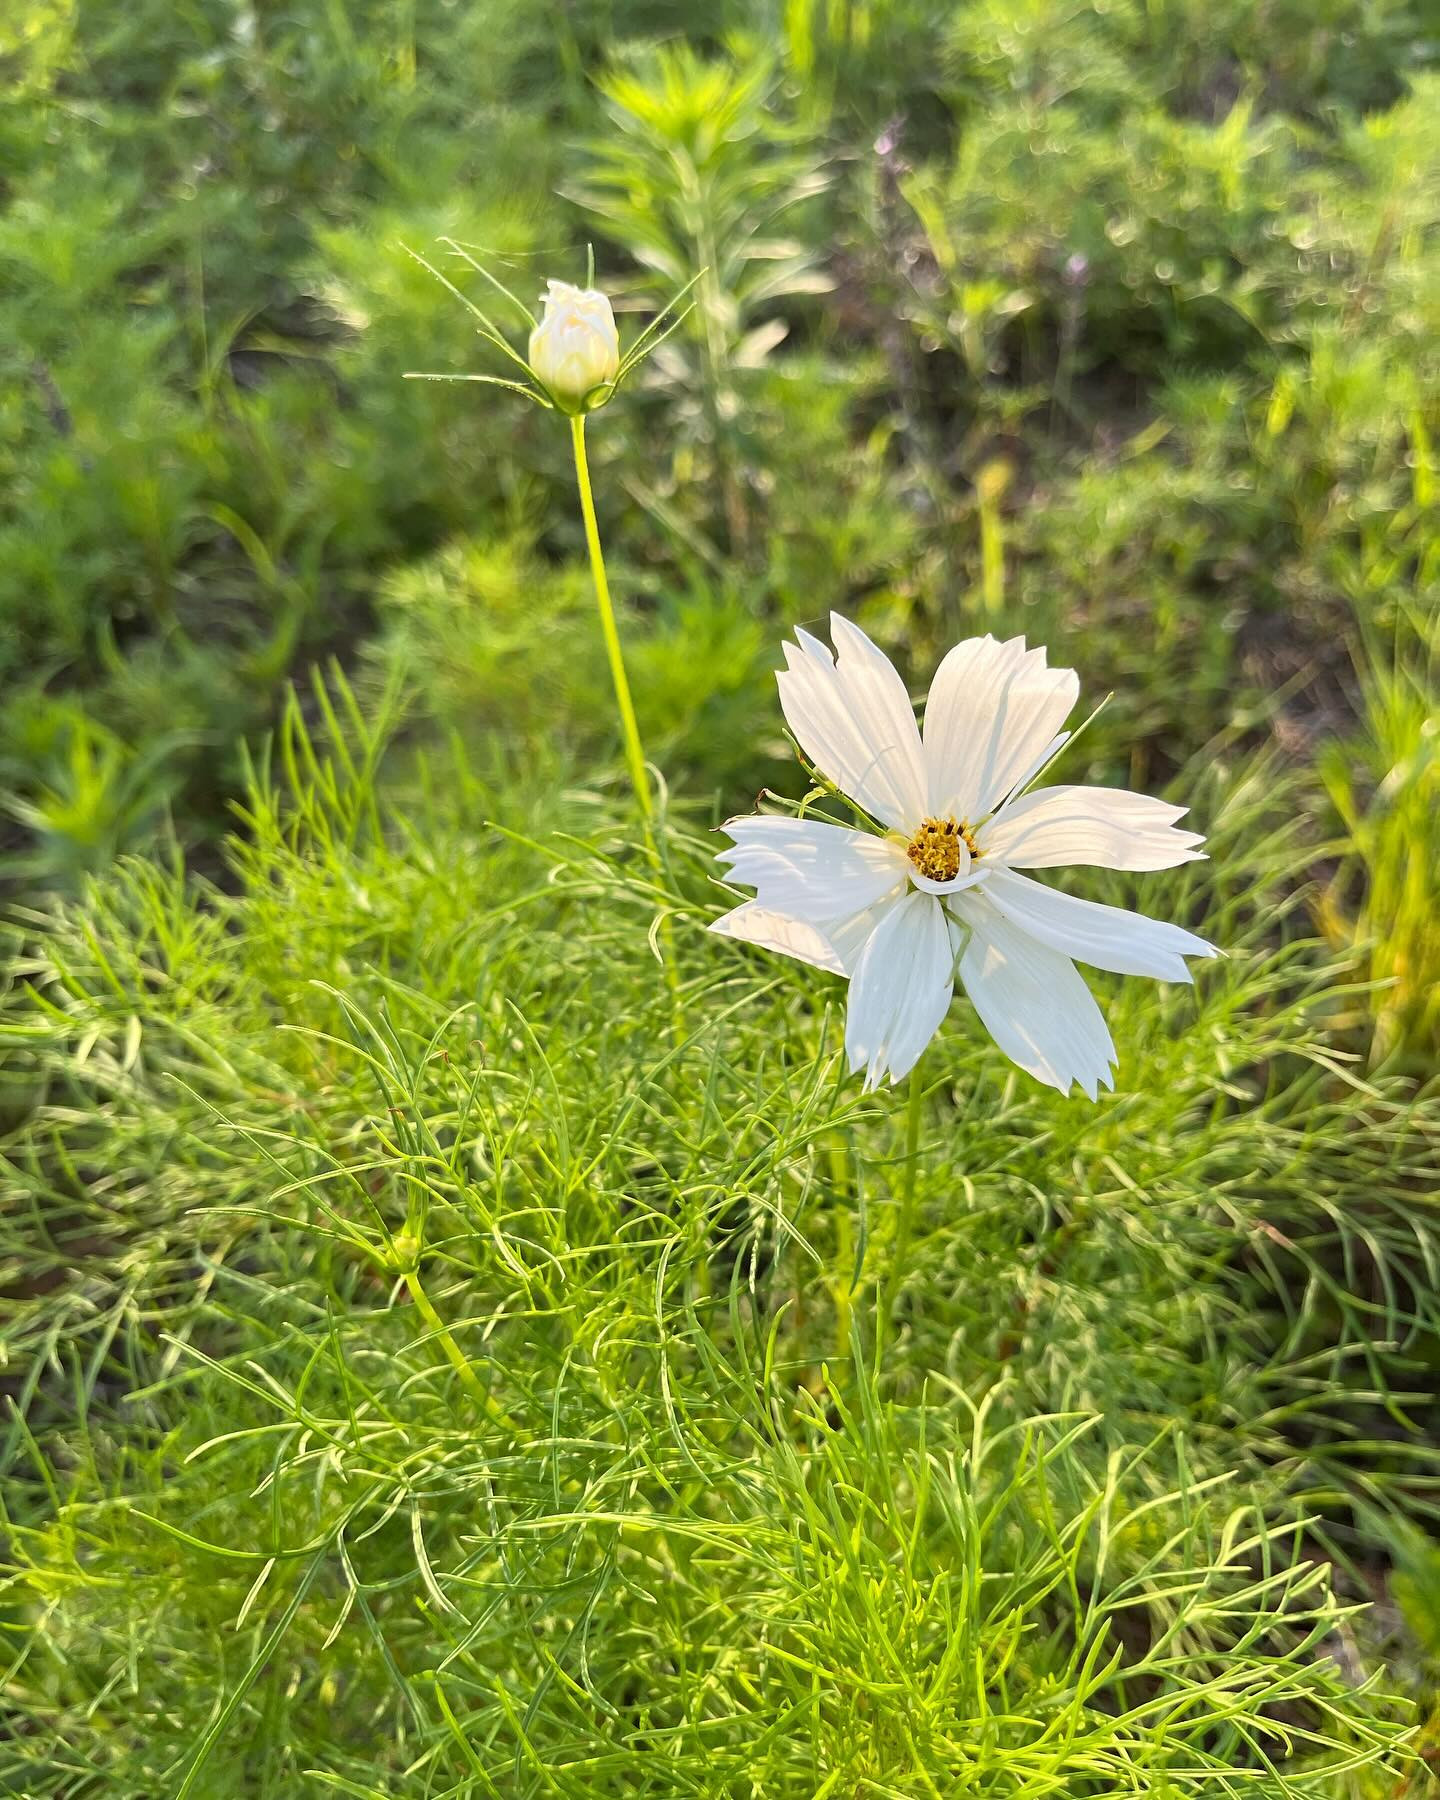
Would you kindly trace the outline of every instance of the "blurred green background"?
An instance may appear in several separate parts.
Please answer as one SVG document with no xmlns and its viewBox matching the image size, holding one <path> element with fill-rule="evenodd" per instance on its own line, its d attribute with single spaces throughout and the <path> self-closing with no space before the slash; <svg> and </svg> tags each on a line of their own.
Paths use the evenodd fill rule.
<svg viewBox="0 0 1440 1800">
<path fill-rule="evenodd" d="M 1238 1768 L 1266 1795 L 1418 1796 L 1424 1769 L 1285 1762 L 1187 1696 L 1146 1774 L 1104 1761 L 1112 1719 L 1190 1676 L 1151 1665 L 1176 1632 L 1221 1688 L 1254 1647 L 1267 1731 L 1313 1724 L 1331 1678 L 1342 1748 L 1402 1714 L 1433 1761 L 1440 1663 L 1435 1055 L 1440 1036 L 1440 26 L 1432 0 L 205 0 L 10 0 L 0 19 L 0 1280 L 4 1301 L 7 1728 L 0 1787 L 27 1796 L 271 1795 L 356 1794 L 934 1795 L 971 1753 L 971 1713 L 934 1672 L 961 1637 L 956 1519 L 985 1492 L 969 1397 L 1100 1423 L 1040 1478 L 999 1476 L 984 1594 L 1043 1572 L 975 1630 L 981 1696 L 1015 1685 L 1015 1718 L 1076 1721 L 1101 1589 L 1128 1662 L 1085 1718 L 1095 1761 L 1010 1782 L 1016 1748 L 998 1724 L 975 1793 L 1216 1795 Z M 1233 953 L 1189 994 L 1117 993 L 1120 1090 L 1093 1111 L 1035 1090 L 957 1019 L 936 1048 L 916 1293 L 882 1371 L 846 1368 L 868 1240 L 885 1251 L 895 1143 L 883 1105 L 821 1082 L 836 992 L 802 971 L 715 960 L 704 827 L 769 784 L 799 794 L 769 676 L 788 629 L 856 617 L 921 689 L 959 636 L 1022 632 L 1110 700 L 1065 771 L 1191 802 L 1215 860 L 1144 892 Z M 503 391 L 404 375 L 503 371 L 417 250 L 468 292 L 477 278 L 450 239 L 528 298 L 594 263 L 628 340 L 698 270 L 694 310 L 588 436 L 642 733 L 669 791 L 681 981 L 729 1035 L 654 1073 L 675 1022 L 644 938 L 658 900 L 637 873 L 565 431 Z M 495 1450 L 396 1286 L 391 1240 L 431 1192 L 446 1316 L 488 1308 L 483 1366 L 519 1428 Z M 1252 1615 L 1209 1594 L 1314 1555 L 1371 1614 Z M 879 1733 L 848 1675 L 893 1634 L 912 1717 L 926 1753 Z M 502 1069 L 486 1141 L 455 1082 L 475 1048 L 465 1003 Z M 1132 1501 L 1109 1580 L 1080 1551 L 1100 1489 Z M 1263 1526 L 1245 1533 L 1187 1484 L 1235 1474 Z M 1172 1594 L 1158 1542 L 1203 1570 L 1194 1618 Z M 573 1525 L 579 1492 L 618 1510 L 613 1541 Z M 776 1412 L 775 1341 L 796 1443 L 750 1435 Z M 1269 1670 L 1295 1656 L 1299 1698 L 1265 1699 Z M 667 1645 L 653 1693 L 630 1691 L 655 1633 Z M 502 1598 L 472 1533 L 491 1517 Z M 1141 1462 L 1173 1426 L 1178 1470 Z M 926 1502 L 942 1462 L 959 1497 Z"/>
</svg>

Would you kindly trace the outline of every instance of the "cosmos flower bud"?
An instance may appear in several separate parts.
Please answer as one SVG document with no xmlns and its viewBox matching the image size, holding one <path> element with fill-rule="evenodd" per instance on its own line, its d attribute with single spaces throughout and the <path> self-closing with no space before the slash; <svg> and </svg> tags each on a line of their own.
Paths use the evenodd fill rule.
<svg viewBox="0 0 1440 1800">
<path fill-rule="evenodd" d="M 598 388 L 615 382 L 620 366 L 619 340 L 611 304 L 605 294 L 595 289 L 583 289 L 552 279 L 542 302 L 544 311 L 528 342 L 530 370 L 562 412 L 575 413 L 585 410 L 586 399 Z"/>
</svg>

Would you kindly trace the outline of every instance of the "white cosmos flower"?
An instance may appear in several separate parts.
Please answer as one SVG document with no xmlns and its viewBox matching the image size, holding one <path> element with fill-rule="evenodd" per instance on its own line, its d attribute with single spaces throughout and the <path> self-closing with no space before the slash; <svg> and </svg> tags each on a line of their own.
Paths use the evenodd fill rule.
<svg viewBox="0 0 1440 1800">
<path fill-rule="evenodd" d="M 1026 1072 L 1067 1094 L 1076 1082 L 1091 1099 L 1110 1082 L 1116 1055 L 1106 1022 L 1074 963 L 1167 981 L 1190 981 L 1185 958 L 1217 955 L 1212 945 L 1178 926 L 1061 893 L 1019 871 L 1077 864 L 1146 872 L 1199 859 L 1201 836 L 1176 827 L 1185 809 L 1132 792 L 1084 786 L 1025 787 L 1070 736 L 1062 728 L 1079 695 L 1074 671 L 1047 668 L 1045 650 L 987 636 L 963 641 L 946 654 L 931 684 L 921 736 L 904 683 L 888 659 L 855 624 L 832 614 L 835 654 L 802 630 L 777 678 L 784 718 L 819 772 L 884 828 L 885 836 L 804 818 L 756 815 L 727 823 L 732 845 L 719 854 L 732 881 L 756 893 L 710 929 L 842 974 L 851 982 L 845 1043 L 852 1072 L 865 1068 L 867 1090 L 907 1075 L 942 1022 L 958 979 L 997 1045 Z"/>
</svg>

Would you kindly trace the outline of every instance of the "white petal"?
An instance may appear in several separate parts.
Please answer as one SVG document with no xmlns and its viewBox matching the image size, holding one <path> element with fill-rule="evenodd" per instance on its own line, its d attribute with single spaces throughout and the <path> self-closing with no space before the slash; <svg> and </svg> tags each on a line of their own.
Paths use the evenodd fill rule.
<svg viewBox="0 0 1440 1800">
<path fill-rule="evenodd" d="M 831 625 L 837 656 L 809 634 L 797 631 L 798 646 L 785 645 L 787 669 L 776 676 L 786 721 L 805 753 L 825 776 L 874 818 L 909 835 L 925 816 L 925 789 L 919 733 L 908 694 L 892 664 L 861 630 L 833 613 Z"/>
<path fill-rule="evenodd" d="M 924 748 L 930 813 L 976 822 L 996 807 L 1017 785 L 1033 776 L 1063 740 L 1056 735 L 1078 696 L 1079 684 L 1074 671 L 1047 669 L 1044 649 L 1026 651 L 1023 638 L 1000 643 L 989 637 L 963 641 L 947 653 L 936 672 L 925 709 Z"/>
<path fill-rule="evenodd" d="M 851 918 L 827 924 L 824 928 L 763 908 L 757 902 L 747 902 L 712 922 L 708 929 L 720 936 L 750 943 L 777 954 L 785 955 L 842 976 L 852 976 L 868 939 L 885 908 L 869 908 Z"/>
<path fill-rule="evenodd" d="M 845 1044 L 852 1073 L 865 1065 L 867 1090 L 875 1089 L 887 1076 L 892 1084 L 910 1072 L 943 1020 L 953 994 L 953 956 L 947 920 L 940 902 L 914 891 L 886 910 L 866 943 L 853 975 Z"/>
<path fill-rule="evenodd" d="M 908 865 L 903 847 L 890 839 L 813 820 L 761 815 L 730 820 L 724 828 L 735 842 L 718 853 L 717 861 L 728 865 L 730 881 L 756 889 L 756 899 L 765 909 L 818 924 L 852 916 L 877 902 L 904 882 Z"/>
<path fill-rule="evenodd" d="M 853 979 L 866 946 L 882 918 L 898 902 L 888 899 L 848 919 L 833 922 L 825 927 L 825 931 L 840 961 L 845 975 Z"/>
<path fill-rule="evenodd" d="M 986 813 L 1005 803 L 1009 796 L 1021 794 L 1032 780 L 1046 767 L 1070 739 L 1070 731 L 1060 731 L 1046 741 L 1041 733 L 1030 746 L 1030 754 L 1027 761 L 1014 763 L 1003 770 L 1000 784 L 994 790 L 995 796 L 985 807 Z M 1078 676 L 1075 689 L 1078 695 Z"/>
<path fill-rule="evenodd" d="M 923 740 L 929 814 L 968 820 L 976 818 L 982 758 L 1004 687 L 1026 655 L 1023 638 L 1000 642 L 988 635 L 959 642 L 944 656 L 932 680 L 924 713 Z M 1043 660 L 1043 652 L 1029 652 L 1030 658 Z"/>
<path fill-rule="evenodd" d="M 1109 1087 L 1116 1058 L 1113 1042 L 1096 1002 L 1073 963 L 1008 922 L 976 892 L 952 904 L 972 930 L 959 964 L 959 975 L 981 1021 L 1002 1051 L 1023 1070 L 1066 1095 L 1074 1082 L 1094 1101 L 1101 1085 Z"/>
<path fill-rule="evenodd" d="M 1041 868 L 1071 865 L 1092 865 L 1130 871 L 1159 870 L 1202 858 L 1202 835 L 1174 828 L 1187 809 L 1130 791 L 1081 786 L 1039 788 L 1012 801 L 979 832 L 981 850 L 1009 866 Z"/>
<path fill-rule="evenodd" d="M 1045 945 L 1088 965 L 1113 972 L 1187 983 L 1192 980 L 1184 956 L 1211 957 L 1219 954 L 1212 945 L 1178 926 L 1120 908 L 1075 898 L 1006 869 L 993 869 L 984 890 L 991 903 L 1012 922 Z"/>
<path fill-rule="evenodd" d="M 815 926 L 766 909 L 753 902 L 747 902 L 712 922 L 708 929 L 716 934 L 752 944 L 838 974 L 846 973 L 839 955 L 828 938 Z"/>
</svg>

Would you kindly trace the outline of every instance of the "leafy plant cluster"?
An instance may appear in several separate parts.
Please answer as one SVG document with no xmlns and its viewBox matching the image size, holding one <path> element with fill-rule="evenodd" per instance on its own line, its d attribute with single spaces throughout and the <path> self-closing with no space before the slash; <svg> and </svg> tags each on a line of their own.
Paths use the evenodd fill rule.
<svg viewBox="0 0 1440 1800">
<path fill-rule="evenodd" d="M 1435 1480 L 1418 1444 L 1389 1423 L 1434 1341 L 1434 1294 L 1412 1272 L 1433 1204 L 1413 1180 L 1440 1127 L 1400 1080 L 1341 1078 L 1327 1023 L 1342 975 L 1287 898 L 1302 849 L 1274 769 L 1225 758 L 1203 793 L 1226 876 L 1208 902 L 1233 955 L 1216 983 L 1158 1008 L 1116 984 L 1111 1018 L 1145 1078 L 1093 1111 L 1026 1083 L 978 1032 L 954 1029 L 936 1045 L 922 1146 L 921 1225 L 883 1355 L 872 1325 L 894 1244 L 894 1120 L 843 1076 L 831 986 L 796 964 L 755 970 L 712 954 L 707 844 L 677 820 L 666 842 L 681 1017 L 645 942 L 656 881 L 607 802 L 577 790 L 532 842 L 509 790 L 504 832 L 482 823 L 503 795 L 455 753 L 434 752 L 376 789 L 394 712 L 370 722 L 337 676 L 315 693 L 326 727 L 288 712 L 271 764 L 255 769 L 225 893 L 154 861 L 132 861 L 50 915 L 43 945 L 20 926 L 6 1023 L 7 1103 L 29 1115 L 0 1172 L 27 1263 L 7 1336 L 19 1405 L 7 1433 L 9 1698 L 27 1722 L 0 1762 L 11 1787 L 31 1793 L 750 1793 L 1007 1791 L 1074 1781 L 1166 1794 L 1234 1783 L 1278 1793 L 1378 1791 L 1402 1716 L 1377 1696 L 1355 1604 L 1370 1515 L 1429 1519 Z M 1200 898 L 1190 870 L 1168 878 L 1175 912 Z"/>
<path fill-rule="evenodd" d="M 28 0 L 0 25 L 0 673 L 9 890 L 0 978 L 0 1180 L 4 1713 L 0 1787 L 36 1797 L 613 1796 L 1423 1796 L 1437 1745 L 1436 869 L 1440 106 L 1426 16 L 1409 2 L 743 0 L 704 20 L 663 0 L 581 7 L 405 0 L 261 7 Z M 1023 632 L 1112 698 L 1070 752 L 1063 777 L 1168 790 L 1210 835 L 1211 860 L 1150 879 L 1144 902 L 1226 947 L 1192 992 L 1099 981 L 1122 1061 L 1118 1090 L 1092 1109 L 1030 1084 L 957 1009 L 927 1058 L 913 1237 L 899 1260 L 903 1158 L 893 1102 L 845 1078 L 834 980 L 712 939 L 714 823 L 795 774 L 768 680 L 781 633 L 836 606 L 860 617 L 920 687 L 956 637 Z M 588 239 L 626 338 L 692 276 L 694 311 L 591 428 L 591 459 L 643 736 L 664 778 L 655 867 L 628 810 L 562 429 L 501 393 L 404 379 L 408 370 L 499 371 L 464 308 L 402 245 L 470 293 L 482 255 L 517 292 L 583 270 Z M 1084 893 L 1134 903 L 1128 881 L 1094 875 Z"/>
<path fill-rule="evenodd" d="M 550 148 L 541 110 L 525 110 L 526 63 L 544 40 L 525 8 L 310 4 L 278 9 L 102 3 L 19 8 L 0 42 L 7 119 L 0 314 L 0 676 L 12 696 L 0 742 L 33 876 L 70 881 L 120 848 L 147 841 L 169 803 L 210 826 L 238 777 L 237 743 L 269 720 L 287 674 L 309 656 L 365 632 L 375 566 L 428 548 L 475 517 L 453 476 L 457 460 L 481 464 L 488 426 L 399 378 L 421 343 L 443 358 L 465 355 L 470 335 L 437 289 L 396 260 L 396 239 L 451 232 L 516 252 L 544 240 Z"/>
</svg>

